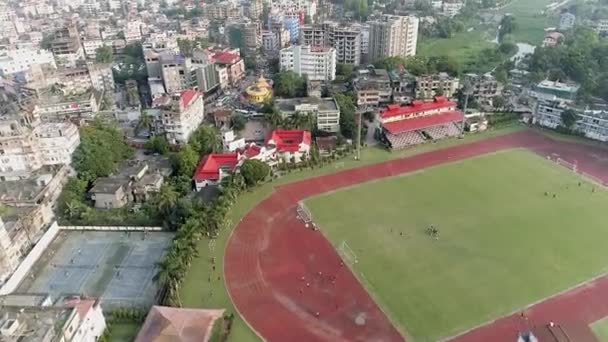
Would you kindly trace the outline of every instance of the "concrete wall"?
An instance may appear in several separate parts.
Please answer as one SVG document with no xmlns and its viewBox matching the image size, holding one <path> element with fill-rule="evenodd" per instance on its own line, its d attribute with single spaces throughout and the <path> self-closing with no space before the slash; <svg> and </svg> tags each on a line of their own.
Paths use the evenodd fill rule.
<svg viewBox="0 0 608 342">
<path fill-rule="evenodd" d="M 34 264 L 39 258 L 53 240 L 59 231 L 59 227 L 56 221 L 53 223 L 17 268 L 9 279 L 0 289 L 0 295 L 6 295 L 15 291 L 18 286 Z"/>
</svg>

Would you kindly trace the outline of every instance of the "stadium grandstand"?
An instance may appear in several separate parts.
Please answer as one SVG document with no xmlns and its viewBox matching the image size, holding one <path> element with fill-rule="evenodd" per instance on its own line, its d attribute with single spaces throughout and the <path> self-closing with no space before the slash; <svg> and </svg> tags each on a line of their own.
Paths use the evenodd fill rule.
<svg viewBox="0 0 608 342">
<path fill-rule="evenodd" d="M 385 143 L 392 149 L 398 149 L 422 143 L 429 140 L 436 140 L 448 137 L 459 136 L 461 129 L 463 114 L 456 107 L 456 103 L 444 97 L 436 97 L 432 102 L 426 102 L 419 100 L 415 100 L 404 106 L 396 104 L 389 105 L 385 111 L 380 115 L 382 130 L 381 140 Z"/>
</svg>

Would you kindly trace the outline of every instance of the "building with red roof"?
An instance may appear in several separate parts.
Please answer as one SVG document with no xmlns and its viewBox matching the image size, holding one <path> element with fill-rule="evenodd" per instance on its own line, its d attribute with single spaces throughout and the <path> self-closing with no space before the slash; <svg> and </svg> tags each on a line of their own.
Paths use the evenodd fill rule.
<svg viewBox="0 0 608 342">
<path fill-rule="evenodd" d="M 160 132 L 156 133 L 164 134 L 170 144 L 182 144 L 186 143 L 191 135 L 200 125 L 204 119 L 204 105 L 202 93 L 194 89 L 187 89 L 179 93 L 157 97 L 153 102 L 153 109 L 148 111 L 148 115 L 152 114 L 157 117 Z"/>
<path fill-rule="evenodd" d="M 270 133 L 266 139 L 266 145 L 269 150 L 274 150 L 277 156 L 288 162 L 294 158 L 297 163 L 308 157 L 310 151 L 311 139 L 311 134 L 309 131 L 301 130 L 275 130 Z"/>
<path fill-rule="evenodd" d="M 220 86 L 222 89 L 228 86 L 237 86 L 241 80 L 245 78 L 245 66 L 244 61 L 240 56 L 240 49 L 224 48 L 217 48 L 213 49 L 204 50 L 209 57 L 209 61 L 215 64 L 220 81 Z"/>
<path fill-rule="evenodd" d="M 436 97 L 433 101 L 427 102 L 416 100 L 409 104 L 405 105 L 389 105 L 379 116 L 382 127 L 384 142 L 388 144 L 391 149 L 407 147 L 407 146 L 421 143 L 427 140 L 434 140 L 457 135 L 461 132 L 461 122 L 465 116 L 457 108 L 456 103 L 444 97 Z"/>
<path fill-rule="evenodd" d="M 222 179 L 235 171 L 243 159 L 241 157 L 237 152 L 232 152 L 228 153 L 214 153 L 206 155 L 199 163 L 193 176 L 196 190 L 198 191 L 207 186 L 220 184 Z"/>
</svg>

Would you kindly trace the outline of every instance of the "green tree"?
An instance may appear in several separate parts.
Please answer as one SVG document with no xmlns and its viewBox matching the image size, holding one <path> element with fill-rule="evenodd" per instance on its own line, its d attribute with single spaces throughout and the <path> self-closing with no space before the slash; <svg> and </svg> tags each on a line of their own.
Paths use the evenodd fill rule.
<svg viewBox="0 0 608 342">
<path fill-rule="evenodd" d="M 506 104 L 507 106 L 507 101 L 503 96 L 499 95 L 498 95 L 492 98 L 492 104 L 495 109 L 500 109 L 505 108 Z"/>
<path fill-rule="evenodd" d="M 285 97 L 290 98 L 298 96 L 304 96 L 306 92 L 306 83 L 305 79 L 301 77 L 293 71 L 282 71 L 275 74 L 274 79 L 274 92 L 276 96 Z"/>
<path fill-rule="evenodd" d="M 193 133 L 191 137 L 189 142 L 193 149 L 200 155 L 205 155 L 214 152 L 220 151 L 222 147 L 222 143 L 220 138 L 219 133 L 215 127 L 208 125 L 202 125 Z"/>
<path fill-rule="evenodd" d="M 122 133 L 114 126 L 103 123 L 101 121 L 97 121 L 92 124 L 81 128 L 80 133 L 81 142 L 73 156 L 73 165 L 80 178 L 90 181 L 93 181 L 99 177 L 104 177 L 109 175 L 116 170 L 120 162 L 132 156 L 133 150 L 127 144 Z"/>
<path fill-rule="evenodd" d="M 243 115 L 239 113 L 236 113 L 231 116 L 231 127 L 233 130 L 238 132 L 243 130 L 246 126 L 247 120 Z"/>
<path fill-rule="evenodd" d="M 264 162 L 254 159 L 248 159 L 243 162 L 239 169 L 242 175 L 247 186 L 251 187 L 257 184 L 265 179 L 270 175 L 270 166 Z"/>
<path fill-rule="evenodd" d="M 336 74 L 344 76 L 346 78 L 350 78 L 352 74 L 354 69 L 353 65 L 347 64 L 338 63 L 336 66 Z"/>
<path fill-rule="evenodd" d="M 174 157 L 176 171 L 178 175 L 184 175 L 191 178 L 198 164 L 199 156 L 195 150 L 188 144 L 185 144 L 180 150 Z"/>
<path fill-rule="evenodd" d="M 498 42 L 502 42 L 505 36 L 512 33 L 517 29 L 517 25 L 515 19 L 516 18 L 511 15 L 505 15 L 501 20 L 499 28 L 498 37 Z"/>
<path fill-rule="evenodd" d="M 561 114 L 561 119 L 563 126 L 570 130 L 572 130 L 574 127 L 576 123 L 580 118 L 578 114 L 575 110 L 571 109 L 565 109 Z"/>
<path fill-rule="evenodd" d="M 194 48 L 193 43 L 190 39 L 184 39 L 178 38 L 177 41 L 178 47 L 180 51 L 183 55 L 187 57 L 191 57 L 192 56 L 193 48 Z"/>
<path fill-rule="evenodd" d="M 169 144 L 165 137 L 163 136 L 155 136 L 146 141 L 146 142 L 144 146 L 147 150 L 164 155 L 168 153 L 169 151 Z"/>
<path fill-rule="evenodd" d="M 105 46 L 99 47 L 96 51 L 96 62 L 101 63 L 112 63 L 113 59 L 113 54 L 112 47 L 103 45 Z"/>
<path fill-rule="evenodd" d="M 152 124 L 153 124 L 153 120 L 152 116 L 148 115 L 144 112 L 142 111 L 139 118 L 138 122 L 134 130 L 134 131 L 136 135 L 143 130 L 147 130 L 149 134 L 151 130 Z"/>
<path fill-rule="evenodd" d="M 356 137 L 357 122 L 355 122 L 355 110 L 356 112 L 355 102 L 352 96 L 344 94 L 335 94 L 334 98 L 335 98 L 338 105 L 340 109 L 340 127 L 342 135 L 347 138 L 352 139 Z"/>
<path fill-rule="evenodd" d="M 264 105 L 261 110 L 264 114 L 264 118 L 266 122 L 270 124 L 270 126 L 274 128 L 278 128 L 282 126 L 283 121 L 282 117 L 280 113 L 273 104 L 264 104 Z"/>
</svg>

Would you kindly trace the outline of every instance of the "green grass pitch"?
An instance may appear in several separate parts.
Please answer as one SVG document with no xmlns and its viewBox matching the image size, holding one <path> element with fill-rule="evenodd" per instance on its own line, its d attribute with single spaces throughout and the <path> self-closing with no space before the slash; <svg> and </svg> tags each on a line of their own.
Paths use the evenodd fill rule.
<svg viewBox="0 0 608 342">
<path fill-rule="evenodd" d="M 323 232 L 336 247 L 345 240 L 357 255 L 358 263 L 353 266 L 356 273 L 379 304 L 405 335 L 416 341 L 430 341 L 453 335 L 518 309 L 607 271 L 608 249 L 604 246 L 608 236 L 605 215 L 608 193 L 601 188 L 592 193 L 593 185 L 566 169 L 529 152 L 521 150 L 512 150 L 436 167 L 408 175 L 368 183 L 309 199 L 306 203 Z M 438 241 L 427 235 L 425 230 L 432 223 L 441 230 Z"/>
<path fill-rule="evenodd" d="M 604 342 L 608 342 L 608 318 L 604 318 L 604 319 L 598 321 L 592 324 L 591 327 L 595 334 L 599 339 L 599 341 Z"/>
</svg>

